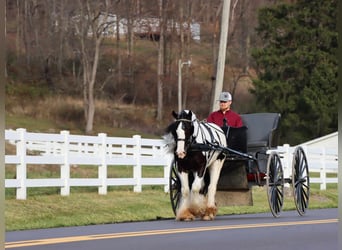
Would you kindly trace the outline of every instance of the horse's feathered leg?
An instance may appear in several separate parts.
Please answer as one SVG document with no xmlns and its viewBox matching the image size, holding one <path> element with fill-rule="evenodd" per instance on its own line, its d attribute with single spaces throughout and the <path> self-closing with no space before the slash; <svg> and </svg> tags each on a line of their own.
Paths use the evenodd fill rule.
<svg viewBox="0 0 342 250">
<path fill-rule="evenodd" d="M 224 162 L 224 160 L 217 160 L 208 168 L 210 173 L 210 184 L 208 187 L 207 201 L 207 205 L 205 215 L 201 218 L 204 220 L 213 220 L 215 217 L 217 213 L 217 209 L 215 201 L 215 197 L 217 186 L 218 181 L 220 174 L 220 172 Z"/>
<path fill-rule="evenodd" d="M 192 220 L 195 218 L 193 214 L 191 213 L 189 209 L 190 197 L 190 191 L 188 179 L 188 174 L 185 172 L 180 172 L 182 173 L 178 173 L 181 181 L 181 192 L 182 194 L 179 208 L 177 212 L 176 219 L 177 220 L 186 220 L 184 221 Z"/>
<path fill-rule="evenodd" d="M 190 195 L 190 209 L 192 213 L 196 216 L 202 217 L 204 215 L 206 208 L 206 199 L 204 195 L 202 194 L 200 194 L 200 189 L 201 190 L 204 184 L 204 176 L 200 177 L 199 178 L 198 173 L 194 173 L 194 180 L 192 184 Z"/>
</svg>

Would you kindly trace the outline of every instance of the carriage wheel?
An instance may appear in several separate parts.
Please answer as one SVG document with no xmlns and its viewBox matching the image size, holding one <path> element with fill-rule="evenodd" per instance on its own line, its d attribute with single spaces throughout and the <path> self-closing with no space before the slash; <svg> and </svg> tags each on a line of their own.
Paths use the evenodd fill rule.
<svg viewBox="0 0 342 250">
<path fill-rule="evenodd" d="M 170 198 L 173 211 L 176 216 L 177 209 L 178 209 L 181 197 L 181 183 L 179 178 L 177 174 L 177 164 L 175 160 L 173 160 L 172 164 L 171 162 L 170 173 L 169 185 L 170 189 Z"/>
<path fill-rule="evenodd" d="M 284 177 L 283 170 L 279 155 L 275 152 L 273 152 L 268 156 L 267 169 L 266 183 L 267 187 L 267 195 L 270 208 L 271 212 L 274 217 L 279 217 L 281 211 L 282 211 L 284 195 Z"/>
<path fill-rule="evenodd" d="M 309 201 L 310 189 L 309 174 L 308 165 L 307 161 L 306 156 L 302 147 L 297 147 L 294 152 L 292 166 L 292 184 L 294 200 L 299 215 L 304 215 L 308 207 Z"/>
</svg>

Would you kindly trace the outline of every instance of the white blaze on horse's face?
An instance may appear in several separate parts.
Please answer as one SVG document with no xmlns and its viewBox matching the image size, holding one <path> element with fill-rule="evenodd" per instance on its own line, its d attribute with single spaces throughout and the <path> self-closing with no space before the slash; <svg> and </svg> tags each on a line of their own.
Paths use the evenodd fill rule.
<svg viewBox="0 0 342 250">
<path fill-rule="evenodd" d="M 182 126 L 182 122 L 180 122 L 178 126 L 176 131 L 177 135 L 177 140 L 176 153 L 179 158 L 182 159 L 186 156 L 185 147 L 185 132 Z"/>
</svg>

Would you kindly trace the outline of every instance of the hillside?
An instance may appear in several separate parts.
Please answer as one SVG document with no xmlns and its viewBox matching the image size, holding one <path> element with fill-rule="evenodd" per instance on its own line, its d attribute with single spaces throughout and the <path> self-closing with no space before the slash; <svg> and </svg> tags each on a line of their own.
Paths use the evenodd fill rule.
<svg viewBox="0 0 342 250">
<path fill-rule="evenodd" d="M 49 86 L 44 79 L 39 78 L 39 74 L 18 72 L 18 68 L 10 66 L 8 83 L 6 87 L 6 128 L 13 128 L 24 127 L 32 131 L 58 132 L 64 129 L 73 131 L 80 134 L 84 134 L 85 121 L 80 86 L 71 77 L 64 76 L 62 81 L 56 76 L 52 79 L 54 86 Z M 133 91 L 126 91 L 113 89 L 109 83 L 100 82 L 105 76 L 101 68 L 98 74 L 99 80 L 96 86 L 96 107 L 93 133 L 104 132 L 115 135 L 121 135 L 138 133 L 159 136 L 163 133 L 163 129 L 172 121 L 171 112 L 177 109 L 177 74 L 172 75 L 169 81 L 171 85 L 167 86 L 164 95 L 163 121 L 157 124 L 156 117 L 157 112 L 156 81 L 156 57 L 145 60 L 149 64 L 139 73 L 139 77 L 135 83 Z M 188 72 L 184 70 L 183 75 L 183 82 L 186 108 L 194 111 L 200 119 L 205 119 L 209 113 L 211 89 L 211 63 L 207 60 L 210 55 L 208 51 L 209 44 L 193 44 L 192 53 L 192 65 Z M 233 106 L 236 111 L 243 113 L 253 108 L 253 99 L 248 90 L 251 86 L 251 78 L 247 76 L 241 76 L 235 85 Z M 148 58 L 152 52 L 156 53 L 153 42 L 144 40 L 136 40 L 136 64 L 142 67 L 144 58 Z M 112 49 L 113 45 L 111 41 L 107 40 L 104 47 L 103 61 L 115 55 Z M 231 68 L 227 66 L 224 79 L 235 79 L 239 69 Z M 233 91 L 233 86 L 229 81 L 225 81 L 223 89 Z M 8 36 L 9 43 L 14 44 L 14 36 Z M 250 71 L 252 76 L 254 71 Z"/>
<path fill-rule="evenodd" d="M 89 97 L 90 82 L 83 79 L 95 78 L 94 93 L 96 107 L 94 121 L 93 133 L 104 130 L 128 129 L 146 133 L 159 135 L 164 127 L 170 122 L 172 110 L 177 110 L 177 100 L 179 77 L 178 60 L 191 60 L 191 67 L 184 66 L 181 73 L 184 108 L 193 110 L 201 120 L 206 118 L 210 109 L 210 104 L 219 40 L 220 1 L 202 2 L 198 4 L 180 1 L 169 2 L 169 13 L 164 13 L 167 20 L 178 22 L 184 17 L 179 16 L 179 9 L 193 8 L 192 12 L 184 12 L 184 16 L 200 25 L 200 40 L 191 39 L 186 29 L 180 34 L 177 25 L 168 27 L 163 46 L 163 69 L 162 76 L 158 76 L 158 64 L 160 48 L 159 39 L 152 38 L 149 30 L 144 36 L 128 33 L 117 35 L 110 34 L 105 30 L 96 36 L 104 35 L 99 51 L 99 59 L 95 77 L 89 68 L 95 64 L 95 38 L 90 35 L 82 36 L 77 29 L 82 21 L 89 29 L 95 25 L 102 26 L 95 22 L 89 24 L 89 19 L 75 20 L 75 14 L 85 10 L 89 16 L 98 15 L 98 1 L 91 1 L 90 9 L 82 9 L 84 4 L 71 2 L 64 5 L 57 1 L 53 7 L 44 1 L 39 0 L 27 6 L 22 2 L 9 2 L 7 6 L 6 33 L 7 63 L 8 83 L 6 88 L 7 98 L 6 103 L 7 127 L 28 126 L 33 125 L 32 129 L 58 130 L 69 129 L 83 133 L 85 125 L 84 97 Z M 234 5 L 235 21 L 231 26 L 223 90 L 232 92 L 234 99 L 233 107 L 238 112 L 243 113 L 252 110 L 255 105 L 248 90 L 251 86 L 251 79 L 254 75 L 245 43 L 249 34 L 255 45 L 256 38 L 253 30 L 256 25 L 256 8 L 264 5 L 269 1 L 261 0 L 250 3 L 241 1 L 238 6 Z M 125 8 L 129 5 L 127 1 L 110 3 L 106 11 L 112 14 L 119 15 L 126 20 L 146 19 L 152 15 L 158 16 L 156 5 L 149 1 L 138 1 L 133 8 Z M 159 97 L 158 90 L 161 80 L 163 84 L 162 106 L 157 109 Z M 42 126 L 26 120 L 34 119 L 51 125 Z M 162 109 L 162 120 L 157 124 L 156 115 Z M 249 24 L 249 29 L 242 33 L 243 27 L 240 23 Z M 158 35 L 158 30 L 152 35 Z M 81 49 L 83 43 L 85 48 Z"/>
<path fill-rule="evenodd" d="M 47 130 L 67 129 L 89 134 L 110 130 L 110 133 L 122 134 L 126 129 L 159 136 L 171 119 L 170 112 L 178 109 L 179 84 L 182 90 L 182 107 L 193 111 L 200 120 L 206 118 L 211 108 L 215 81 L 220 35 L 221 1 L 133 1 L 131 6 L 129 1 L 89 1 L 87 6 L 83 1 L 38 1 L 8 1 L 6 12 L 6 38 L 8 83 L 5 89 L 9 100 L 6 100 L 7 126 L 16 127 L 31 124 L 32 129 L 42 129 L 41 123 L 48 123 Z M 268 112 L 277 112 L 282 114 L 281 131 L 281 142 L 295 144 L 325 135 L 336 130 L 338 122 L 336 113 L 337 93 L 337 61 L 336 0 L 327 3 L 320 1 L 280 1 L 256 0 L 252 1 L 235 1 L 231 6 L 223 86 L 223 90 L 232 92 L 233 98 L 233 109 L 239 113 Z M 191 24 L 196 24 L 200 29 L 195 40 L 191 32 Z M 126 29 L 121 33 L 112 31 L 114 23 L 119 31 L 120 24 Z M 190 68 L 182 63 L 192 61 Z M 157 8 L 160 4 L 165 4 L 164 8 Z M 113 19 L 105 19 L 109 14 Z M 143 29 L 141 25 L 141 21 L 145 22 Z M 34 119 L 31 123 L 26 119 Z"/>
<path fill-rule="evenodd" d="M 68 130 L 75 134 L 84 134 L 84 120 L 82 110 L 82 101 L 71 97 L 52 96 L 36 99 L 29 99 L 31 98 L 21 99 L 18 103 L 18 98 L 7 95 L 6 100 L 6 129 L 26 128 L 30 132 L 41 132 L 58 133 L 62 130 Z M 106 101 L 98 101 L 96 105 L 97 109 L 94 130 L 93 134 L 102 133 L 106 133 L 110 136 L 131 136 L 135 134 L 144 135 L 150 137 L 158 137 L 163 129 L 157 128 L 152 129 L 154 120 L 153 115 L 153 108 L 148 106 L 142 107 L 137 107 L 134 105 L 114 104 Z M 136 116 L 136 112 L 145 114 L 142 116 Z"/>
</svg>

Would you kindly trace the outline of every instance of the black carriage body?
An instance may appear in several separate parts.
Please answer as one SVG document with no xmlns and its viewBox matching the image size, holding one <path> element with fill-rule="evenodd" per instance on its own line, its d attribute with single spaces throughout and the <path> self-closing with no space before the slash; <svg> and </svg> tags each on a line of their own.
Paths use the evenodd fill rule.
<svg viewBox="0 0 342 250">
<path fill-rule="evenodd" d="M 244 125 L 243 127 L 221 127 L 227 138 L 227 146 L 225 149 L 214 144 L 195 144 L 191 145 L 191 150 L 197 151 L 216 150 L 222 151 L 226 155 L 226 159 L 222 169 L 218 185 L 218 190 L 227 190 L 231 189 L 236 190 L 240 190 L 245 189 L 252 185 L 264 185 L 265 183 L 264 177 L 266 172 L 267 172 L 268 150 L 277 147 L 279 138 L 279 131 L 278 127 L 280 120 L 280 113 L 254 113 L 252 114 L 245 114 L 241 115 Z M 246 179 L 249 183 L 246 188 L 245 182 L 242 178 Z M 236 170 L 241 168 L 246 171 Z"/>
<path fill-rule="evenodd" d="M 255 157 L 257 161 L 257 165 L 261 173 L 266 173 L 266 168 L 268 157 L 267 150 L 275 148 L 278 146 L 280 131 L 279 127 L 281 114 L 277 113 L 254 113 L 252 114 L 245 114 L 241 115 L 243 121 L 245 125 L 248 128 L 247 133 L 247 149 L 248 153 Z M 255 168 L 257 166 L 252 166 L 251 170 Z"/>
<path fill-rule="evenodd" d="M 241 115 L 244 125 L 242 128 L 226 127 L 222 128 L 226 135 L 228 148 L 227 159 L 225 163 L 225 168 L 240 166 L 240 168 L 243 164 L 247 171 L 247 174 L 266 173 L 266 170 L 268 157 L 267 150 L 278 147 L 279 133 L 280 113 L 254 113 L 252 114 L 245 114 Z M 245 153 L 247 153 L 247 158 Z"/>
</svg>

